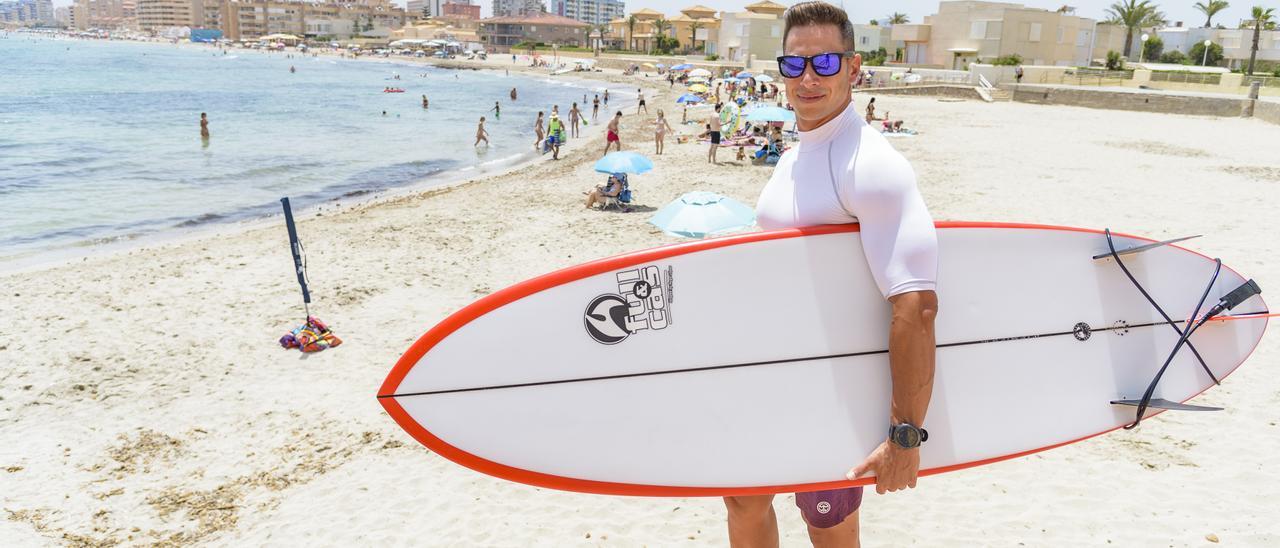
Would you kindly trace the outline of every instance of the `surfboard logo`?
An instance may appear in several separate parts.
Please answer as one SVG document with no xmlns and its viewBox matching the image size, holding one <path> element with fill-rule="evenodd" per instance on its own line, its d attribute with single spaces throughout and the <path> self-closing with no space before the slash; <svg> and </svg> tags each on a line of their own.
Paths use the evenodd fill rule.
<svg viewBox="0 0 1280 548">
<path fill-rule="evenodd" d="M 587 333 L 593 340 L 606 345 L 618 344 L 630 336 L 644 330 L 662 330 L 671 324 L 670 308 L 672 279 L 671 267 L 667 268 L 665 276 L 657 266 L 650 265 L 616 273 L 617 293 L 608 293 L 600 295 L 591 300 L 584 313 L 584 322 Z"/>
</svg>

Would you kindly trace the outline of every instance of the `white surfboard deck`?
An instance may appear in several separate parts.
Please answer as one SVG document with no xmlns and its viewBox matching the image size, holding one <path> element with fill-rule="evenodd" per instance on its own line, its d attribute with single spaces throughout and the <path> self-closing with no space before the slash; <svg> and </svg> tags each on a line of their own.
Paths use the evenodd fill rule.
<svg viewBox="0 0 1280 548">
<path fill-rule="evenodd" d="M 870 477 L 848 482 L 843 475 L 886 438 L 889 424 L 890 373 L 887 350 L 890 307 L 876 288 L 861 250 L 857 224 L 755 233 L 670 246 L 608 258 L 548 274 L 489 295 L 434 326 L 402 356 L 379 391 L 379 400 L 397 422 L 426 447 L 464 466 L 513 481 L 573 491 L 654 496 L 730 495 L 826 489 L 874 482 Z M 1112 400 L 1139 399 L 1179 336 L 1141 296 L 1111 258 L 1091 259 L 1108 250 L 1102 231 L 1063 227 L 982 223 L 940 223 L 936 372 L 921 456 L 922 476 L 1025 455 L 1098 435 L 1133 422 L 1135 407 L 1111 405 Z M 1203 255 L 1172 245 L 1122 257 L 1126 266 L 1175 321 L 1190 316 L 1213 272 L 1214 263 Z M 1265 317 L 1209 322 L 1190 339 L 1219 380 L 1234 371 L 1256 347 L 1269 321 Z M 1214 384 L 1185 347 L 1162 378 L 1154 397 L 1183 403 Z M 1224 265 L 1204 308 L 1246 280 Z M 1237 306 L 1232 315 L 1267 313 L 1260 295 Z M 1152 242 L 1148 239 L 1116 234 L 1117 250 Z"/>
</svg>

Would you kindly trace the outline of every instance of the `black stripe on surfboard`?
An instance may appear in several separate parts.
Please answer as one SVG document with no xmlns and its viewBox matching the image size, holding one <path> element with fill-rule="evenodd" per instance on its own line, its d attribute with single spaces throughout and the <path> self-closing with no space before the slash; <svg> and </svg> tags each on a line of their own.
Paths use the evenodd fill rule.
<svg viewBox="0 0 1280 548">
<path fill-rule="evenodd" d="M 379 395 L 378 398 L 390 398 L 447 394 L 553 385 L 571 383 L 601 381 L 683 373 L 690 373 L 769 365 L 774 365 L 828 359 L 868 356 L 888 353 L 888 349 L 783 359 L 678 369 L 544 381 L 440 390 L 384 395 Z M 937 344 L 936 348 L 945 348 L 1073 335 L 1075 330 L 1064 331 Z M 1165 325 L 1171 322 L 1160 321 L 1140 324 L 1123 324 L 1090 329 L 1090 333 L 1118 330 L 1125 330 Z M 1266 311 L 1233 315 L 1228 317 L 1244 317 L 1270 314 Z M 1185 323 L 1187 320 L 1179 320 L 1171 323 L 1178 324 Z"/>
</svg>

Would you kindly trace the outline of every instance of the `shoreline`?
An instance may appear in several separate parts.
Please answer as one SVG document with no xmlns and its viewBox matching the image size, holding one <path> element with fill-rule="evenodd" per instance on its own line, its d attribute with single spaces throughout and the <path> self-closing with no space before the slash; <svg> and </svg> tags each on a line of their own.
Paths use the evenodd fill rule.
<svg viewBox="0 0 1280 548">
<path fill-rule="evenodd" d="M 59 244 L 53 247 L 19 252 L 0 258 L 0 275 L 25 273 L 67 266 L 95 258 L 110 257 L 151 248 L 185 244 L 263 228 L 277 222 L 284 216 L 277 207 L 275 212 L 201 221 L 201 217 L 185 220 L 169 226 L 115 236 L 91 238 Z M 337 213 L 405 198 L 445 191 L 526 169 L 544 159 L 542 152 L 529 150 L 504 157 L 433 174 L 403 185 L 374 190 L 359 190 L 328 198 L 293 211 L 298 219 Z M 511 71 L 517 77 L 543 84 L 556 84 L 557 80 L 546 71 L 518 64 L 510 66 L 489 66 L 492 62 L 423 58 L 347 57 L 327 51 L 317 51 L 319 57 L 343 61 L 378 63 L 407 68 L 430 66 L 445 70 L 464 70 Z M 571 78 L 564 78 L 583 88 L 599 90 L 601 84 L 621 84 L 607 76 L 626 77 L 616 70 L 602 68 L 603 72 L 575 72 Z M 217 50 L 217 46 L 201 44 L 112 39 L 107 41 L 201 51 Z M 580 130 L 580 136 L 562 150 L 562 156 L 574 149 L 574 141 L 588 141 L 603 135 L 603 124 L 591 124 Z M 227 49 L 235 54 L 282 55 L 282 52 Z M 610 88 L 611 94 L 634 101 L 634 93 Z M 241 208 L 248 211 L 270 207 L 271 203 Z M 78 39 L 39 37 L 35 39 L 82 41 Z M 497 168 L 485 169 L 487 164 L 498 164 Z M 288 51 L 307 59 L 311 56 Z M 650 88 L 649 94 L 658 95 Z"/>
</svg>

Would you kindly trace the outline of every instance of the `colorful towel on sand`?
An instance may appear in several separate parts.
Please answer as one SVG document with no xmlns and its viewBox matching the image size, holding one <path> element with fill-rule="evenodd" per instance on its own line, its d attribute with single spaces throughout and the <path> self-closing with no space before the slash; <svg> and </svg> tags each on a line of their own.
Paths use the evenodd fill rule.
<svg viewBox="0 0 1280 548">
<path fill-rule="evenodd" d="M 335 335 L 322 321 L 313 316 L 308 316 L 306 323 L 296 328 L 280 338 L 279 343 L 285 349 L 297 348 L 305 353 L 318 352 L 342 344 L 342 340 Z"/>
</svg>

